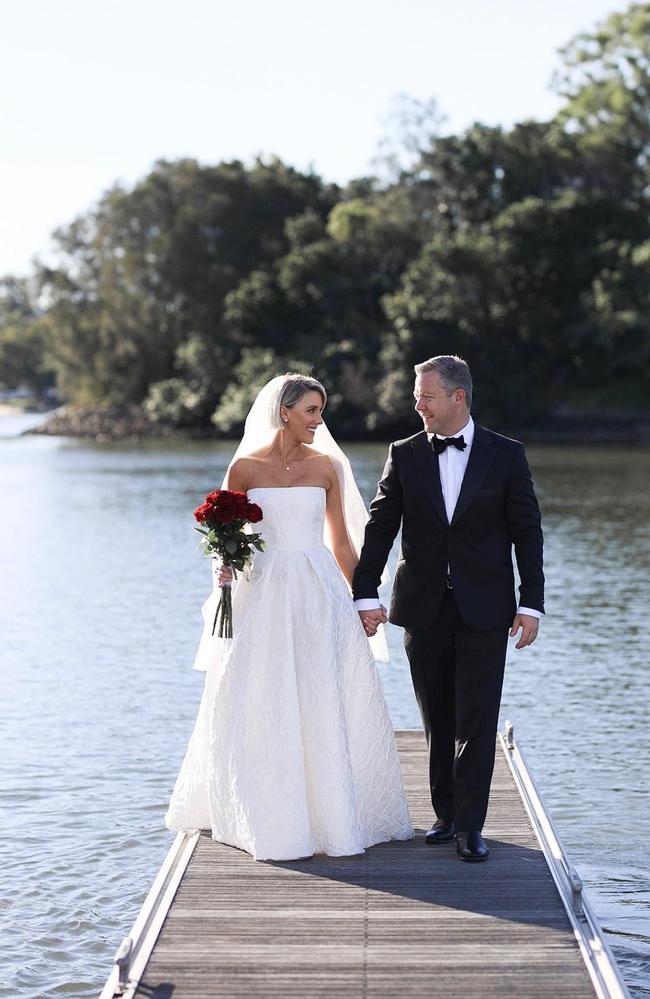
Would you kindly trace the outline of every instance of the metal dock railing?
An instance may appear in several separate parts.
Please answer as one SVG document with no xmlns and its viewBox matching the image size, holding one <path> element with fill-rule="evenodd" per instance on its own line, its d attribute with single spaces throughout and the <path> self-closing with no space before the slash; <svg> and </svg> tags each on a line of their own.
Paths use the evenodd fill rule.
<svg viewBox="0 0 650 999">
<path fill-rule="evenodd" d="M 530 772 L 527 767 L 521 750 L 515 742 L 513 724 L 507 721 L 504 735 L 499 735 L 499 740 L 525 808 L 554 880 L 593 983 L 596 994 L 603 997 L 627 997 L 628 993 L 615 960 L 596 917 L 586 896 L 581 878 L 569 861 Z"/>
</svg>

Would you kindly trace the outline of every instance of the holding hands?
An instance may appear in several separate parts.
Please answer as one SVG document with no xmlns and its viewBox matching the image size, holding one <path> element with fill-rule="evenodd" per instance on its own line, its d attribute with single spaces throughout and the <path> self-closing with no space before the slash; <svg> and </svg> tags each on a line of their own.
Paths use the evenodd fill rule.
<svg viewBox="0 0 650 999">
<path fill-rule="evenodd" d="M 379 608 L 372 610 L 364 610 L 358 612 L 365 631 L 368 638 L 375 635 L 380 624 L 385 624 L 388 620 L 385 606 L 381 605 Z"/>
</svg>

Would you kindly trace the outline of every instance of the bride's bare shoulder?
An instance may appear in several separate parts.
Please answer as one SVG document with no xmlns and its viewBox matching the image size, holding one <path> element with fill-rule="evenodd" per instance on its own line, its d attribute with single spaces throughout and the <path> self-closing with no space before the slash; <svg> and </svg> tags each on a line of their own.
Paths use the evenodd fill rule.
<svg viewBox="0 0 650 999">
<path fill-rule="evenodd" d="M 255 470 L 263 459 L 256 451 L 248 455 L 238 458 L 230 467 L 228 474 L 228 478 L 227 485 L 229 489 L 246 491 L 250 486 Z"/>
<path fill-rule="evenodd" d="M 313 449 L 310 450 L 312 451 L 311 458 L 320 460 L 318 461 L 328 467 L 336 468 L 336 460 L 334 456 L 330 454 L 316 451 Z"/>
<path fill-rule="evenodd" d="M 263 449 L 261 449 L 241 457 L 234 462 L 231 467 L 231 470 L 244 470 L 254 468 L 264 461 L 268 461 L 268 456 Z"/>
<path fill-rule="evenodd" d="M 318 470 L 322 475 L 323 473 L 332 485 L 337 479 L 337 470 L 334 458 L 330 454 L 313 451 L 309 458 L 314 462 L 314 468 Z"/>
</svg>

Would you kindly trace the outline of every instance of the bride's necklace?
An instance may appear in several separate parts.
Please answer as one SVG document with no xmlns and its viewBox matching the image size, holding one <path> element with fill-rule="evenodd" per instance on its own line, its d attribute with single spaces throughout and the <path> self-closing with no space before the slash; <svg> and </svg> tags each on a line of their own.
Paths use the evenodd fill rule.
<svg viewBox="0 0 650 999">
<path fill-rule="evenodd" d="M 288 458 L 284 454 L 280 455 L 279 459 L 283 465 L 285 471 L 290 471 L 292 467 L 296 460 L 300 461 L 305 460 L 301 458 L 297 458 L 298 454 L 302 453 L 301 447 L 296 453 L 296 458 L 292 459 Z"/>
</svg>

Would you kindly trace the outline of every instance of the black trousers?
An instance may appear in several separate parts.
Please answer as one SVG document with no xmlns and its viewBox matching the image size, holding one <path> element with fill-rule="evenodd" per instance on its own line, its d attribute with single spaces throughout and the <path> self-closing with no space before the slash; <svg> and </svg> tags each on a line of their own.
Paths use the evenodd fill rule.
<svg viewBox="0 0 650 999">
<path fill-rule="evenodd" d="M 508 629 L 471 631 L 459 614 L 452 590 L 447 590 L 438 617 L 429 628 L 405 633 L 405 646 L 416 696 L 429 749 L 429 772 L 432 804 L 438 818 L 454 819 L 459 830 L 482 830 L 485 819 L 494 764 L 495 744 L 507 646 Z"/>
</svg>

